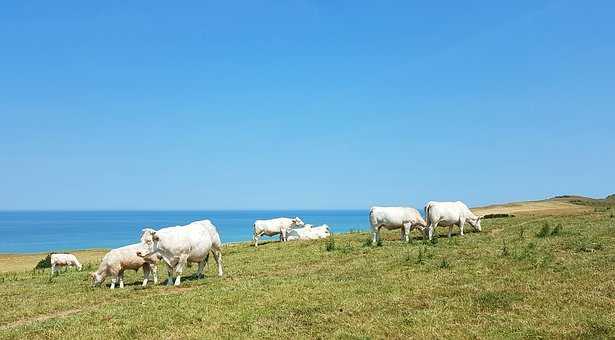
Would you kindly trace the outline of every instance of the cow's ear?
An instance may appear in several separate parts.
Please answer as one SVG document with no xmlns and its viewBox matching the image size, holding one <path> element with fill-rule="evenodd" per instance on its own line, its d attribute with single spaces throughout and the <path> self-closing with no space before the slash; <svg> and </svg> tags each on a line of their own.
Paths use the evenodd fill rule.
<svg viewBox="0 0 615 340">
<path fill-rule="evenodd" d="M 152 235 L 152 237 L 154 241 L 158 241 L 159 239 L 158 235 L 154 232 Z"/>
</svg>

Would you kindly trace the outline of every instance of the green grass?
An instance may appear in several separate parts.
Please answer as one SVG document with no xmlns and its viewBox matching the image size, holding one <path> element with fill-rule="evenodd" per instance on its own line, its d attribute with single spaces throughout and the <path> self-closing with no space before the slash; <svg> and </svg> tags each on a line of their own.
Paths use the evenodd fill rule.
<svg viewBox="0 0 615 340">
<path fill-rule="evenodd" d="M 399 242 L 399 232 L 382 232 L 382 246 L 372 246 L 367 233 L 336 234 L 335 239 L 287 243 L 269 242 L 256 249 L 247 244 L 228 245 L 224 248 L 225 277 L 215 277 L 213 266 L 209 267 L 205 280 L 183 280 L 181 288 L 161 286 L 140 289 L 141 273 L 128 272 L 125 280 L 129 285 L 124 289 L 91 288 L 87 273 L 70 270 L 50 280 L 49 271 L 33 272 L 30 266 L 0 275 L 0 296 L 4 305 L 0 314 L 0 338 L 255 338 L 536 338 L 615 338 L 615 221 L 607 212 L 591 212 L 583 215 L 550 217 L 526 216 L 484 220 L 482 233 L 468 232 L 463 238 L 456 235 L 447 241 L 445 228 L 439 230 L 440 240 L 434 243 L 425 241 L 415 232 L 411 243 Z M 550 231 L 537 238 L 546 224 Z M 96 265 L 94 257 L 88 267 Z"/>
</svg>

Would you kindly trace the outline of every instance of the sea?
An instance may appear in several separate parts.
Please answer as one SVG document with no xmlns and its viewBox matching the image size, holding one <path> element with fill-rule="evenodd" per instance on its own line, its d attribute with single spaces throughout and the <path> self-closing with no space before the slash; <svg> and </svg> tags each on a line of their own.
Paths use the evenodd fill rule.
<svg viewBox="0 0 615 340">
<path fill-rule="evenodd" d="M 328 224 L 333 233 L 369 230 L 368 210 L 252 210 L 240 211 L 223 210 L 225 211 L 0 211 L 0 253 L 23 253 L 60 252 L 79 249 L 112 248 L 139 242 L 141 229 L 148 227 L 157 229 L 169 226 L 184 225 L 197 220 L 210 219 L 216 226 L 223 243 L 247 241 L 252 239 L 253 222 L 257 219 L 268 219 L 278 217 L 299 217 L 307 224 L 317 225 Z M 264 236 L 262 240 L 269 239 Z"/>
</svg>

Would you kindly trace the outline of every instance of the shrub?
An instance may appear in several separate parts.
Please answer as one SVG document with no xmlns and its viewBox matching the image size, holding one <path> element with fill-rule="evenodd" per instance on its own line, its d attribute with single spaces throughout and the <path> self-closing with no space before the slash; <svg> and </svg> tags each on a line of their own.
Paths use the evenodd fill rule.
<svg viewBox="0 0 615 340">
<path fill-rule="evenodd" d="M 50 259 L 52 254 L 55 254 L 53 253 L 49 253 L 46 257 L 40 260 L 34 268 L 34 270 L 44 269 L 47 268 L 51 268 L 51 261 Z"/>
<path fill-rule="evenodd" d="M 439 265 L 439 268 L 444 269 L 446 269 L 450 267 L 450 265 L 447 259 L 445 258 L 443 259 L 442 259 Z"/>
<path fill-rule="evenodd" d="M 423 264 L 424 262 L 425 256 L 425 252 L 423 248 L 420 248 L 418 254 L 416 263 L 419 264 Z"/>
<path fill-rule="evenodd" d="M 511 214 L 499 213 L 495 213 L 497 214 L 487 214 L 483 216 L 483 219 L 500 218 L 510 218 L 515 216 Z"/>
<path fill-rule="evenodd" d="M 376 245 L 378 247 L 382 247 L 383 244 L 382 239 L 378 239 Z"/>
<path fill-rule="evenodd" d="M 332 251 L 334 251 L 336 248 L 335 240 L 334 237 L 329 237 L 326 242 L 325 245 L 325 250 L 329 252 Z"/>
<path fill-rule="evenodd" d="M 510 255 L 510 252 L 508 248 L 505 240 L 503 240 L 502 249 L 501 247 L 500 254 L 501 256 L 506 257 Z"/>
<path fill-rule="evenodd" d="M 368 238 L 363 241 L 363 246 L 366 247 L 371 247 L 372 243 L 372 239 L 370 238 Z"/>
<path fill-rule="evenodd" d="M 560 223 L 551 231 L 550 235 L 553 236 L 557 236 L 561 234 L 563 230 L 561 223 Z"/>
<path fill-rule="evenodd" d="M 540 231 L 536 234 L 536 237 L 541 238 L 543 238 L 551 234 L 551 228 L 548 222 L 545 222 L 542 227 Z"/>
</svg>

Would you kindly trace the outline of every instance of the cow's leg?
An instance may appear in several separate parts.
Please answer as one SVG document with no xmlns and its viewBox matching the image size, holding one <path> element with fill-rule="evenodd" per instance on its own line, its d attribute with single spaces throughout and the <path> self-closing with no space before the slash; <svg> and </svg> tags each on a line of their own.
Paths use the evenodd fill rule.
<svg viewBox="0 0 615 340">
<path fill-rule="evenodd" d="M 167 264 L 168 277 L 167 282 L 167 286 L 169 286 L 173 284 L 173 279 L 175 271 L 174 272 L 174 267 L 170 266 L 172 265 Z"/>
<path fill-rule="evenodd" d="M 428 239 L 431 241 L 433 237 L 435 228 L 438 225 L 432 223 L 428 228 Z"/>
<path fill-rule="evenodd" d="M 54 275 L 56 272 L 56 268 L 55 264 L 52 264 L 51 267 L 51 276 L 55 276 Z"/>
<path fill-rule="evenodd" d="M 209 253 L 202 261 L 198 263 L 198 270 L 197 268 L 196 278 L 199 279 L 202 277 L 204 277 L 203 272 L 203 270 L 207 262 L 209 255 Z"/>
<path fill-rule="evenodd" d="M 223 266 L 221 250 L 219 249 L 214 249 L 214 258 L 216 262 L 217 266 L 218 276 L 221 277 L 223 276 Z"/>
<path fill-rule="evenodd" d="M 148 280 L 151 274 L 150 266 L 147 264 L 146 263 L 143 267 L 144 279 L 142 285 L 142 287 L 146 287 L 148 282 Z"/>
<path fill-rule="evenodd" d="M 114 289 L 116 284 L 117 278 L 118 277 L 114 276 L 111 281 L 111 284 L 110 289 Z"/>
<path fill-rule="evenodd" d="M 282 242 L 286 242 L 287 240 L 287 235 L 286 237 L 287 231 L 286 229 L 282 229 L 280 234 L 281 240 Z"/>
<path fill-rule="evenodd" d="M 123 276 L 124 272 L 122 271 L 120 271 L 118 275 L 119 283 L 119 288 L 124 288 Z"/>
<path fill-rule="evenodd" d="M 448 238 L 451 238 L 452 234 L 453 224 L 451 224 L 448 228 Z"/>
<path fill-rule="evenodd" d="M 412 225 L 409 225 L 405 224 L 402 226 L 403 236 L 403 241 L 404 239 L 407 244 L 410 240 L 410 232 L 412 228 Z"/>
<path fill-rule="evenodd" d="M 253 238 L 254 240 L 255 247 L 259 246 L 258 245 L 258 242 L 260 238 L 262 235 L 262 233 L 255 233 Z"/>
<path fill-rule="evenodd" d="M 460 234 L 460 236 L 464 236 L 464 226 L 465 222 L 464 224 L 465 220 L 464 222 L 463 220 L 459 222 Z"/>
<path fill-rule="evenodd" d="M 183 272 L 183 268 L 187 265 L 188 255 L 181 255 L 177 265 L 176 266 L 175 271 L 176 273 L 175 286 L 179 286 L 181 282 L 181 276 Z"/>
<path fill-rule="evenodd" d="M 374 245 L 374 247 L 377 243 L 377 237 L 378 229 L 376 228 L 375 227 L 372 231 L 372 245 Z"/>
<path fill-rule="evenodd" d="M 157 266 L 156 264 L 152 264 L 151 267 L 151 272 L 149 272 L 153 275 L 153 279 L 154 285 L 157 285 L 158 281 Z"/>
</svg>

